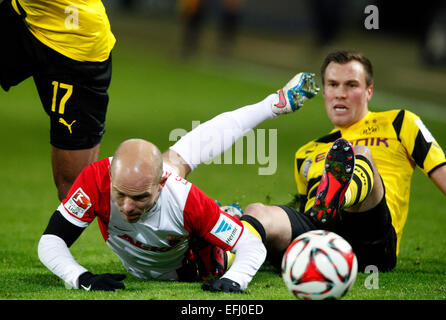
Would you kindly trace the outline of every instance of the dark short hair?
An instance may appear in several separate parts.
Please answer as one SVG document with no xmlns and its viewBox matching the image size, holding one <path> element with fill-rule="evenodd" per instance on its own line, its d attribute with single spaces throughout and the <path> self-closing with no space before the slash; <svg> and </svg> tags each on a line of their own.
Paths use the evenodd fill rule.
<svg viewBox="0 0 446 320">
<path fill-rule="evenodd" d="M 322 82 L 324 85 L 325 79 L 325 72 L 328 65 L 333 62 L 340 64 L 345 64 L 351 61 L 356 61 L 360 62 L 363 66 L 366 73 L 366 82 L 367 86 L 373 85 L 373 68 L 370 60 L 361 53 L 353 51 L 346 51 L 337 51 L 329 53 L 326 57 L 321 67 L 321 72 Z"/>
</svg>

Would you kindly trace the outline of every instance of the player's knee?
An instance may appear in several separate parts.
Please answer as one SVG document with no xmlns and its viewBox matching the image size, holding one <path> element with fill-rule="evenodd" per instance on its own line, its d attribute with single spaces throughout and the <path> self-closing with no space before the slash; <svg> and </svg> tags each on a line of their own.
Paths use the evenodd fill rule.
<svg viewBox="0 0 446 320">
<path fill-rule="evenodd" d="M 379 173 L 375 162 L 374 161 L 371 150 L 366 146 L 362 145 L 358 145 L 354 147 L 356 156 L 360 155 L 368 160 L 367 165 L 366 166 L 363 162 L 362 165 L 365 168 L 371 168 L 367 172 L 371 180 L 371 191 L 368 195 L 366 201 L 363 202 L 359 208 L 361 210 L 365 210 L 364 208 L 374 207 L 375 205 L 379 203 L 384 195 L 384 187 Z M 356 208 L 352 207 L 353 211 Z"/>
<path fill-rule="evenodd" d="M 378 169 L 376 169 L 376 165 L 373 158 L 371 150 L 366 146 L 362 145 L 358 145 L 354 147 L 355 151 L 355 155 L 358 156 L 358 155 L 363 157 L 367 159 L 368 161 L 368 163 L 373 172 L 374 172 Z M 379 176 L 375 174 L 374 174 L 375 178 Z"/>
<path fill-rule="evenodd" d="M 258 222 L 262 224 L 264 228 L 268 227 L 270 216 L 268 213 L 268 206 L 265 205 L 261 203 L 253 203 L 248 205 L 245 209 L 244 215 L 248 215 L 255 218 Z"/>
<path fill-rule="evenodd" d="M 291 233 L 291 225 L 288 216 L 284 210 L 277 206 L 270 206 L 259 203 L 254 203 L 247 206 L 245 210 L 244 217 L 251 217 L 255 219 L 255 223 L 259 229 L 263 229 L 263 233 L 265 236 L 266 242 L 269 246 L 281 248 L 289 244 Z"/>
<path fill-rule="evenodd" d="M 255 217 L 261 216 L 266 206 L 261 203 L 251 203 L 253 204 L 249 204 L 245 209 L 245 214 L 248 214 Z"/>
<path fill-rule="evenodd" d="M 247 223 L 251 231 L 259 237 L 264 244 L 266 242 L 266 238 L 265 221 L 265 216 L 263 211 L 266 207 L 260 203 L 252 203 L 247 206 L 244 213 L 240 219 L 245 223 Z"/>
</svg>

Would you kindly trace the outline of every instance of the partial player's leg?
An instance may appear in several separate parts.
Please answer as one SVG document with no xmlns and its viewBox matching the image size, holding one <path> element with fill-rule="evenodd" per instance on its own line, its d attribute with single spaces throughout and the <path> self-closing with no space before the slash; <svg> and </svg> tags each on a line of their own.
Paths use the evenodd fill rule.
<svg viewBox="0 0 446 320">
<path fill-rule="evenodd" d="M 6 92 L 12 87 L 18 84 L 32 75 L 36 64 L 32 43 L 29 41 L 32 36 L 28 30 L 22 18 L 13 8 L 10 1 L 6 0 L 0 3 L 0 44 L 1 48 L 0 53 L 0 85 Z"/>
<path fill-rule="evenodd" d="M 344 237 L 352 246 L 357 256 L 360 271 L 364 271 L 365 267 L 369 265 L 376 265 L 380 271 L 387 271 L 393 269 L 396 264 L 396 236 L 389 209 L 386 202 L 384 185 L 372 157 L 370 150 L 364 146 L 356 146 L 354 150 L 347 140 L 340 139 L 335 142 L 327 153 L 324 174 L 318 189 L 312 212 L 313 221 L 319 228 L 334 231 Z"/>
<path fill-rule="evenodd" d="M 383 196 L 380 202 L 374 207 L 366 211 L 356 212 L 343 212 L 342 217 L 342 222 L 336 231 L 350 243 L 358 259 L 358 270 L 362 272 L 369 266 L 376 266 L 380 272 L 390 271 L 396 266 L 397 260 L 396 250 L 397 246 L 397 238 L 395 230 L 392 224 L 391 214 L 386 202 L 385 196 Z"/>
<path fill-rule="evenodd" d="M 302 107 L 305 101 L 313 97 L 317 94 L 318 90 L 316 86 L 313 74 L 303 72 L 296 75 L 282 88 L 277 93 L 269 95 L 260 102 L 217 115 L 217 116 L 201 124 L 193 130 L 182 136 L 180 140 L 172 146 L 169 149 L 163 156 L 165 161 L 178 168 L 183 177 L 185 177 L 200 164 L 210 160 L 226 151 L 240 138 L 245 135 L 248 131 L 253 129 L 266 120 L 275 118 L 282 114 L 292 113 Z M 212 139 L 208 139 L 211 135 Z"/>
<path fill-rule="evenodd" d="M 51 146 L 51 152 L 53 175 L 54 181 L 58 191 L 58 196 L 60 200 L 64 199 L 76 178 L 85 167 L 98 159 L 100 148 L 99 144 L 92 148 L 77 150 L 66 150 Z"/>
<path fill-rule="evenodd" d="M 356 158 L 354 176 L 344 199 L 342 215 L 343 221 L 339 231 L 352 245 L 356 253 L 358 260 L 358 269 L 363 272 L 365 268 L 370 265 L 376 266 L 378 270 L 383 272 L 391 270 L 396 266 L 397 260 L 396 251 L 397 239 L 390 212 L 386 202 L 384 185 L 372 155 L 370 149 L 365 146 L 355 146 Z"/>
<path fill-rule="evenodd" d="M 352 146 L 346 139 L 337 139 L 332 145 L 326 155 L 323 174 L 318 187 L 313 207 L 310 213 L 316 223 L 325 228 L 331 228 L 335 220 L 339 215 L 339 211 L 343 203 L 344 198 L 353 176 L 355 167 L 355 154 Z"/>
<path fill-rule="evenodd" d="M 333 144 L 327 153 L 326 157 L 324 170 L 321 181 L 318 187 L 314 205 L 310 213 L 316 224 L 323 228 L 331 228 L 338 218 L 341 209 L 347 212 L 360 212 L 369 210 L 375 207 L 382 199 L 384 192 L 384 187 L 380 176 L 372 157 L 370 150 L 365 146 L 359 145 L 353 148 L 347 140 L 343 139 L 337 139 Z"/>
<path fill-rule="evenodd" d="M 362 145 L 358 145 L 354 147 L 356 155 L 355 168 L 353 178 L 345 197 L 343 205 L 344 212 L 363 212 L 371 209 L 380 203 L 384 195 L 384 186 L 375 163 L 372 156 L 370 149 Z"/>
<path fill-rule="evenodd" d="M 260 235 L 268 250 L 281 251 L 287 248 L 292 239 L 291 224 L 285 211 L 281 208 L 277 206 L 269 206 L 259 203 L 255 203 L 247 206 L 241 220 L 250 223 Z"/>
<path fill-rule="evenodd" d="M 63 199 L 74 181 L 83 168 L 98 159 L 101 139 L 105 131 L 105 124 L 106 114 L 109 98 L 107 92 L 111 77 L 111 58 L 103 62 L 79 62 L 68 58 L 60 54 L 40 43 L 39 48 L 41 55 L 46 57 L 51 63 L 42 65 L 40 69 L 33 77 L 43 106 L 50 119 L 50 139 L 54 181 L 57 188 L 59 199 Z"/>
</svg>

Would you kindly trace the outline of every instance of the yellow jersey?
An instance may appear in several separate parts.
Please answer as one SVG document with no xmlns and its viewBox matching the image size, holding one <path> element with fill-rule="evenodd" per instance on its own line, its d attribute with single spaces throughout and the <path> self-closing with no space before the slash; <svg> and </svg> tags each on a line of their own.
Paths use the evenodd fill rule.
<svg viewBox="0 0 446 320">
<path fill-rule="evenodd" d="M 308 143 L 300 148 L 295 155 L 295 175 L 300 203 L 300 210 L 305 213 L 312 208 L 324 167 L 325 156 L 332 143 L 337 139 L 341 137 L 351 142 L 353 146 L 360 145 L 365 145 L 371 150 L 373 158 L 384 183 L 386 200 L 391 214 L 392 220 L 397 236 L 397 255 L 399 251 L 399 245 L 408 214 L 411 178 L 416 165 L 427 175 L 440 166 L 446 164 L 445 154 L 437 142 L 418 116 L 406 110 L 392 110 L 383 112 L 369 112 L 362 120 L 347 128 L 333 130 L 326 136 Z"/>
<path fill-rule="evenodd" d="M 111 30 L 109 21 L 104 7 L 101 0 L 12 0 L 12 6 L 19 15 L 23 10 L 26 14 L 25 21 L 31 33 L 41 42 L 52 49 L 71 59 L 79 61 L 101 62 L 107 60 L 114 45 L 116 40 Z"/>
</svg>

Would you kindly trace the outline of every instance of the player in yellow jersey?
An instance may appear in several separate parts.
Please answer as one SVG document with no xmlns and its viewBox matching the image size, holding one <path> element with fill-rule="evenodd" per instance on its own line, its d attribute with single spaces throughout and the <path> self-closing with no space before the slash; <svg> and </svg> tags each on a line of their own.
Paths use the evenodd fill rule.
<svg viewBox="0 0 446 320">
<path fill-rule="evenodd" d="M 444 152 L 418 116 L 407 110 L 394 110 L 383 112 L 372 112 L 367 108 L 373 93 L 373 72 L 371 62 L 363 54 L 347 51 L 329 53 L 321 67 L 326 114 L 335 127 L 328 135 L 305 144 L 295 154 L 295 177 L 300 198 L 300 210 L 287 206 L 268 206 L 258 203 L 249 205 L 241 219 L 255 228 L 268 248 L 269 261 L 279 267 L 283 253 L 293 239 L 300 234 L 313 229 L 327 229 L 338 233 L 350 242 L 357 256 L 360 271 L 368 265 L 375 265 L 382 271 L 388 271 L 395 267 L 404 225 L 407 220 L 411 177 L 415 167 L 419 167 L 435 184 L 446 195 L 446 160 Z"/>
<path fill-rule="evenodd" d="M 50 119 L 50 137 L 53 174 L 59 198 L 63 199 L 75 179 L 84 167 L 97 159 L 102 136 L 104 132 L 106 113 L 109 98 L 107 92 L 111 78 L 111 51 L 115 42 L 104 6 L 100 0 L 4 0 L 0 5 L 0 85 L 6 91 L 32 76 L 43 106 Z"/>
</svg>

